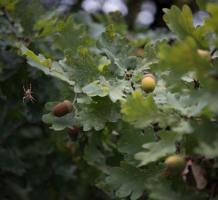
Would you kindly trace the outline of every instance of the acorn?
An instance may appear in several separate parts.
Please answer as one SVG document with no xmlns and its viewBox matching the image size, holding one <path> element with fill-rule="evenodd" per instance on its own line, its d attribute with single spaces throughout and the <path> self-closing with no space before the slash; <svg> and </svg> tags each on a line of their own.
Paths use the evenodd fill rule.
<svg viewBox="0 0 218 200">
<path fill-rule="evenodd" d="M 76 146 L 75 143 L 71 142 L 73 141 L 68 141 L 66 144 L 66 149 L 71 150 L 69 151 L 73 154 L 75 154 L 76 150 Z"/>
<path fill-rule="evenodd" d="M 72 112 L 73 108 L 73 106 L 71 102 L 72 101 L 66 100 L 64 100 L 64 101 L 55 105 L 52 110 L 53 115 L 57 117 L 61 117 L 71 112 Z"/>
<path fill-rule="evenodd" d="M 205 50 L 199 49 L 197 51 L 198 55 L 209 60 L 211 60 L 211 56 L 210 52 Z"/>
<path fill-rule="evenodd" d="M 176 169 L 180 170 L 180 169 L 184 168 L 185 164 L 185 160 L 183 156 L 178 154 L 174 154 L 176 155 L 172 155 L 166 158 L 165 163 L 166 167 L 169 169 Z"/>
<path fill-rule="evenodd" d="M 80 132 L 81 132 L 81 127 L 73 126 L 75 127 L 68 128 L 68 134 L 70 137 L 72 141 L 76 141 L 78 137 Z"/>
<path fill-rule="evenodd" d="M 147 74 L 145 74 L 142 79 L 141 81 L 141 85 L 142 89 L 146 92 L 152 92 L 155 88 L 156 84 L 156 80 L 154 76 L 155 75 L 153 75 L 149 73 Z"/>
<path fill-rule="evenodd" d="M 144 55 L 144 49 L 142 48 L 138 48 L 133 51 L 133 55 L 141 57 L 145 56 Z"/>
</svg>

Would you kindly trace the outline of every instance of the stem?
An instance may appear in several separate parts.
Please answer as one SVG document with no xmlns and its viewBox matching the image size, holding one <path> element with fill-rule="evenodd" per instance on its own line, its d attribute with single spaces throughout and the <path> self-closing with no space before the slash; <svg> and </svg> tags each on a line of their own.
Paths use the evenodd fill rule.
<svg viewBox="0 0 218 200">
<path fill-rule="evenodd" d="M 17 35 L 17 31 L 15 25 L 14 27 L 15 22 L 10 16 L 8 12 L 3 8 L 1 8 L 1 9 L 3 13 L 3 17 L 5 18 L 9 25 L 12 32 L 18 37 L 20 37 Z"/>
</svg>

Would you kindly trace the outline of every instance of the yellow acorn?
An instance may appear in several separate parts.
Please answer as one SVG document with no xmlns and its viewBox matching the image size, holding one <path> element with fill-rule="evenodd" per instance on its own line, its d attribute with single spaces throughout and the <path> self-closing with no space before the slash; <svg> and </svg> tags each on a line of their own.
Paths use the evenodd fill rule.
<svg viewBox="0 0 218 200">
<path fill-rule="evenodd" d="M 141 81 L 141 85 L 142 89 L 146 92 L 152 92 L 155 88 L 156 84 L 156 80 L 154 76 L 153 75 L 149 73 L 149 74 L 144 75 Z"/>
<path fill-rule="evenodd" d="M 174 155 L 172 155 L 166 158 L 165 163 L 165 165 L 168 167 L 166 168 L 173 169 L 180 169 L 184 167 L 185 165 L 185 160 L 182 155 L 176 154 Z"/>
<path fill-rule="evenodd" d="M 198 55 L 205 58 L 209 60 L 211 60 L 211 56 L 209 51 L 204 50 L 200 49 L 197 50 Z"/>
</svg>

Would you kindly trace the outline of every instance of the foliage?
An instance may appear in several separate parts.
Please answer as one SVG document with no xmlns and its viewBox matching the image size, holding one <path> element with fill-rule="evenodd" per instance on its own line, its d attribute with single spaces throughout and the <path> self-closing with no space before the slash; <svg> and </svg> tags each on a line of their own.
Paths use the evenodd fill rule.
<svg viewBox="0 0 218 200">
<path fill-rule="evenodd" d="M 4 160 L 0 167 L 5 183 L 24 199 L 34 199 L 38 197 L 33 189 L 35 185 L 42 187 L 48 181 L 53 181 L 47 177 L 55 178 L 55 184 L 47 187 L 44 192 L 51 198 L 55 199 L 69 198 L 86 199 L 88 192 L 83 195 L 83 190 L 87 190 L 88 185 L 94 185 L 104 191 L 111 199 L 150 199 L 155 200 L 176 199 L 208 199 L 217 198 L 217 161 L 218 127 L 217 56 L 218 33 L 217 28 L 217 16 L 218 4 L 213 2 L 205 3 L 201 1 L 197 1 L 200 7 L 206 9 L 209 15 L 202 25 L 197 27 L 193 26 L 193 18 L 191 9 L 186 5 L 181 9 L 175 6 L 164 10 L 164 19 L 175 40 L 172 44 L 170 34 L 166 34 L 164 38 L 149 39 L 149 35 L 143 35 L 146 46 L 140 55 L 136 54 L 138 39 L 132 32 L 118 31 L 117 24 L 110 24 L 105 27 L 98 21 L 94 21 L 88 14 L 82 13 L 66 16 L 57 11 L 45 13 L 41 19 L 36 14 L 25 20 L 26 15 L 18 15 L 21 5 L 31 13 L 30 4 L 25 1 L 21 0 L 16 2 L 1 3 L 2 9 L 1 14 L 2 22 L 7 29 L 2 28 L 0 33 L 2 57 L 7 54 L 5 65 L 1 64 L 1 73 L 6 77 L 4 70 L 19 63 L 28 68 L 28 73 L 41 73 L 29 68 L 31 66 L 54 78 L 50 79 L 43 75 L 35 75 L 34 80 L 42 79 L 40 88 L 57 91 L 57 95 L 48 96 L 41 92 L 42 104 L 46 103 L 46 112 L 42 118 L 47 125 L 40 124 L 34 134 L 34 129 L 20 129 L 20 135 L 31 131 L 31 142 L 22 142 L 29 144 L 21 152 L 11 140 L 9 155 L 7 148 L 3 145 L 0 149 L 0 155 Z M 13 115 L 16 126 L 25 108 L 21 102 L 14 110 L 2 112 L 1 122 L 3 125 L 6 136 L 1 132 L 2 137 L 6 137 L 13 125 L 13 121 L 7 122 L 7 115 Z M 169 170 L 164 164 L 164 159 L 175 153 L 180 153 L 185 157 L 186 167 L 181 172 Z M 55 104 L 65 99 L 72 100 L 74 111 L 60 118 L 53 115 L 52 109 Z M 141 89 L 141 78 L 148 72 L 154 74 L 157 80 L 156 89 L 151 93 L 147 93 Z M 81 127 L 76 141 L 66 135 L 66 130 L 72 127 Z M 47 126 L 56 131 L 61 131 L 45 138 L 40 135 Z M 45 180 L 34 180 L 35 170 L 44 173 Z M 25 159 L 37 159 L 36 168 L 26 165 Z M 14 100 L 10 105 L 6 97 L 4 109 L 8 109 L 19 100 Z M 17 181 L 6 177 L 7 172 L 18 175 Z M 10 74 L 8 81 L 16 80 L 16 74 Z M 49 157 L 54 157 L 58 154 L 65 156 L 50 161 Z M 23 179 L 18 178 L 22 175 L 29 179 L 27 185 Z M 201 54 L 199 50 L 209 52 L 209 57 Z M 39 123 L 40 114 L 35 107 L 38 117 L 35 122 Z M 67 153 L 65 148 L 66 142 L 71 149 Z M 61 186 L 60 193 L 56 194 L 55 189 Z M 93 33 L 92 23 L 96 26 L 96 33 Z M 33 109 L 35 105 L 28 105 L 29 109 Z M 45 171 L 44 166 L 53 168 Z M 42 197 L 46 200 L 46 194 L 41 193 Z M 74 189 L 70 190 L 72 184 L 76 185 Z M 50 173 L 54 173 L 58 176 L 53 177 Z M 131 34 L 131 39 L 125 36 Z M 11 164 L 16 162 L 16 168 Z M 37 144 L 37 137 L 41 139 Z M 39 11 L 43 12 L 39 5 Z"/>
</svg>

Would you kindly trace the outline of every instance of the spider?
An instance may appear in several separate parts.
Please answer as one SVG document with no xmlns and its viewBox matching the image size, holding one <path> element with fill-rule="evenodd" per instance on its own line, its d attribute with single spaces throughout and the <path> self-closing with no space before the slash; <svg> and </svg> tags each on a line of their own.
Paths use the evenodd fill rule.
<svg viewBox="0 0 218 200">
<path fill-rule="evenodd" d="M 32 96 L 32 88 L 30 83 L 29 88 L 25 88 L 25 86 L 23 86 L 24 94 L 23 98 L 23 102 L 28 101 L 29 101 L 33 102 L 37 100 Z"/>
</svg>

